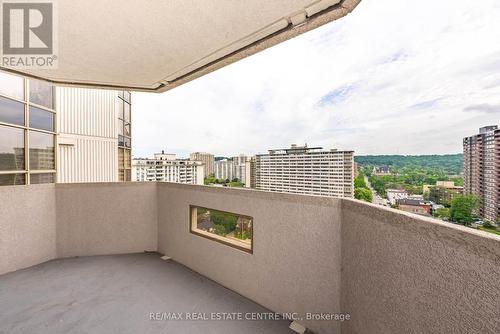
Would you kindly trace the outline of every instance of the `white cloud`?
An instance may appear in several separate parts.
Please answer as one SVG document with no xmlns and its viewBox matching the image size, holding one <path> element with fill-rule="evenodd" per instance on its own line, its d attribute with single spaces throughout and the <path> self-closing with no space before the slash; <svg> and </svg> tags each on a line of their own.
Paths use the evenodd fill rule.
<svg viewBox="0 0 500 334">
<path fill-rule="evenodd" d="M 353 12 L 345 18 L 298 37 L 161 95 L 138 93 L 133 95 L 134 121 L 134 152 L 136 156 L 145 156 L 162 149 L 185 155 L 191 151 L 208 151 L 219 155 L 252 154 L 295 143 L 302 143 L 329 148 L 352 149 L 361 154 L 415 154 L 460 152 L 462 137 L 475 133 L 480 126 L 499 123 L 495 113 L 486 113 L 466 107 L 477 105 L 499 105 L 500 98 L 500 1 L 484 0 L 479 4 L 464 0 L 421 1 L 399 0 L 364 0 Z"/>
</svg>

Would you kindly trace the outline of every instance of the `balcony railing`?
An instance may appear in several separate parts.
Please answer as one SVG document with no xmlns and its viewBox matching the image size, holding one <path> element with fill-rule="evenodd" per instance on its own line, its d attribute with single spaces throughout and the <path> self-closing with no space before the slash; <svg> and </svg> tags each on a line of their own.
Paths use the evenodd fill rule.
<svg viewBox="0 0 500 334">
<path fill-rule="evenodd" d="M 57 258 L 156 251 L 275 312 L 301 314 L 301 323 L 316 333 L 499 333 L 500 323 L 500 237 L 482 232 L 353 200 L 168 183 L 108 183 L 102 184 L 67 184 L 0 187 L 0 273 L 11 272 Z M 191 205 L 252 218 L 252 253 L 190 232 Z M 307 319 L 306 314 L 350 314 L 350 321 Z"/>
</svg>

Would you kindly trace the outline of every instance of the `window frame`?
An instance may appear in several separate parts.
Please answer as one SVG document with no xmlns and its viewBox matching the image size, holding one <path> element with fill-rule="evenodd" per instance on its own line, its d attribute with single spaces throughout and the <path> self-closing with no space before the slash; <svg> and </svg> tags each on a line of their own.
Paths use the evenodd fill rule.
<svg viewBox="0 0 500 334">
<path fill-rule="evenodd" d="M 2 71 L 5 74 L 22 78 L 23 82 L 24 98 L 23 100 L 4 94 L 0 91 L 0 96 L 18 102 L 23 103 L 24 107 L 24 124 L 20 125 L 12 123 L 0 122 L 0 126 L 15 128 L 24 130 L 24 170 L 0 170 L 0 175 L 23 174 L 25 179 L 24 185 L 31 185 L 31 174 L 53 174 L 55 183 L 57 182 L 58 172 L 57 174 L 58 156 L 58 138 L 57 133 L 58 129 L 58 125 L 56 105 L 57 97 L 56 99 L 57 91 L 55 85 L 51 84 L 52 105 L 53 109 L 48 108 L 44 106 L 33 103 L 30 100 L 30 79 L 14 74 L 8 72 Z M 37 132 L 52 135 L 54 144 L 54 169 L 46 170 L 35 170 L 30 168 L 30 132 Z M 30 110 L 31 106 L 35 107 L 54 114 L 54 124 L 53 131 L 46 130 L 30 127 Z"/>
<path fill-rule="evenodd" d="M 189 204 L 189 230 L 190 234 L 191 234 L 211 240 L 252 255 L 254 251 L 254 236 L 255 238 L 254 229 L 254 223 L 255 219 L 252 217 L 247 215 L 216 209 L 208 208 L 204 206 Z M 245 218 L 251 220 L 252 225 L 251 228 L 252 237 L 250 240 L 250 248 L 240 245 L 236 241 L 232 241 L 226 237 L 217 235 L 217 234 L 201 230 L 197 228 L 197 209 L 201 209 L 210 210 L 233 215 L 239 217 Z"/>
<path fill-rule="evenodd" d="M 132 155 L 132 113 L 131 92 L 123 90 L 118 92 L 118 100 L 119 106 L 118 117 L 118 131 L 117 135 L 118 139 L 118 151 L 117 155 L 118 159 L 117 180 L 120 182 L 128 182 L 132 181 L 132 163 L 131 159 Z M 128 166 L 125 162 L 125 151 L 127 151 L 130 158 Z M 120 150 L 123 150 L 123 163 L 120 165 Z M 125 111 L 125 106 L 128 105 L 129 114 L 128 120 Z M 129 135 L 125 135 L 125 128 L 128 124 L 129 128 Z M 130 178 L 127 177 L 128 174 Z"/>
</svg>

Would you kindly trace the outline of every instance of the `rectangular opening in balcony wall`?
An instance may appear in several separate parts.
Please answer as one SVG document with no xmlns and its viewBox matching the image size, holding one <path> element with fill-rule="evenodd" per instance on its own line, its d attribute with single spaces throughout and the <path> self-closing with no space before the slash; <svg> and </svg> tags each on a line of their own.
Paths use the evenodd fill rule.
<svg viewBox="0 0 500 334">
<path fill-rule="evenodd" d="M 199 236 L 207 238 L 247 252 L 253 253 L 253 218 L 248 216 L 196 206 L 190 206 L 190 232 Z"/>
</svg>

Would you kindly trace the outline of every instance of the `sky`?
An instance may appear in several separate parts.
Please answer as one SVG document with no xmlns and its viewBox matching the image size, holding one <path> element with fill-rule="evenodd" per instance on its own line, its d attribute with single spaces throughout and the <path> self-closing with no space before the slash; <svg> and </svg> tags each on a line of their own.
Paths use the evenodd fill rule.
<svg viewBox="0 0 500 334">
<path fill-rule="evenodd" d="M 135 157 L 147 157 L 162 150 L 185 157 L 192 151 L 207 151 L 219 156 L 266 153 L 268 149 L 289 147 L 292 143 L 356 151 L 355 155 L 378 154 L 448 154 L 462 152 L 462 137 L 474 135 L 482 125 L 500 125 L 500 0 L 471 1 L 467 0 L 362 0 L 356 9 L 347 16 L 162 94 L 146 93 L 133 93 L 133 153 Z"/>
</svg>

